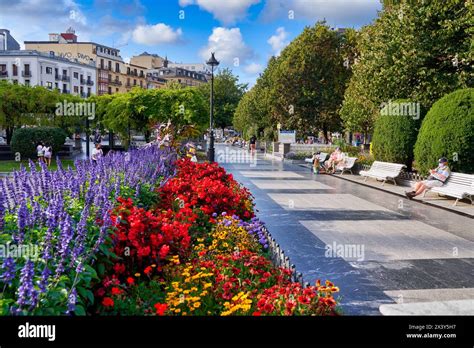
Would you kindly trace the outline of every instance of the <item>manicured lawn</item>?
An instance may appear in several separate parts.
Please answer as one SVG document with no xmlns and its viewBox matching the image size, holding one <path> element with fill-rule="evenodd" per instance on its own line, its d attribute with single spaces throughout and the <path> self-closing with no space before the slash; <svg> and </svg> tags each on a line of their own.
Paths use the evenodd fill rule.
<svg viewBox="0 0 474 348">
<path fill-rule="evenodd" d="M 10 161 L 0 161 L 0 172 L 11 172 L 11 171 L 20 169 L 20 165 L 23 164 L 28 170 L 29 166 L 27 161 L 16 162 L 18 161 L 8 160 Z M 72 160 L 61 160 L 62 163 L 64 168 L 67 168 L 68 166 L 72 166 L 74 161 Z M 51 164 L 50 170 L 51 169 L 53 170 L 57 169 L 57 164 L 55 160 L 53 160 Z M 39 169 L 39 165 L 37 165 L 38 170 Z"/>
</svg>

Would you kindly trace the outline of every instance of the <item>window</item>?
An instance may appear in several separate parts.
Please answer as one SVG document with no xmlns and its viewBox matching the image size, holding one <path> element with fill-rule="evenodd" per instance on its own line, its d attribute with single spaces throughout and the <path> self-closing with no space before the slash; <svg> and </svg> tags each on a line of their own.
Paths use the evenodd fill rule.
<svg viewBox="0 0 474 348">
<path fill-rule="evenodd" d="M 80 88 L 80 93 L 83 94 L 84 92 L 82 85 Z"/>
<path fill-rule="evenodd" d="M 52 68 L 50 67 L 46 67 L 46 74 L 52 74 Z"/>
<path fill-rule="evenodd" d="M 26 86 L 30 86 L 30 80 L 25 80 L 25 84 Z"/>
<path fill-rule="evenodd" d="M 30 71 L 30 65 L 29 64 L 25 64 L 24 66 L 25 70 L 25 73 L 28 73 L 29 75 Z"/>
<path fill-rule="evenodd" d="M 104 69 L 104 61 L 102 58 L 100 61 L 100 68 L 103 69 Z"/>
<path fill-rule="evenodd" d="M 77 78 L 78 80 L 79 76 L 78 72 L 74 72 L 73 75 L 76 80 Z"/>
<path fill-rule="evenodd" d="M 90 96 L 91 94 L 91 88 L 88 88 L 88 90 L 87 95 Z"/>
<path fill-rule="evenodd" d="M 111 87 L 108 87 L 108 94 L 112 94 L 112 90 Z"/>
<path fill-rule="evenodd" d="M 73 89 L 74 93 L 78 93 L 79 91 L 79 90 L 78 86 L 74 86 Z"/>
<path fill-rule="evenodd" d="M 118 87 L 117 89 L 116 87 L 116 93 L 120 92 L 119 91 Z"/>
<path fill-rule="evenodd" d="M 0 64 L 0 71 L 4 72 L 5 70 L 6 72 L 6 64 Z"/>
<path fill-rule="evenodd" d="M 108 61 L 108 70 L 112 70 L 112 65 L 111 61 Z"/>
<path fill-rule="evenodd" d="M 46 82 L 46 86 L 48 89 L 52 89 L 52 82 Z"/>
<path fill-rule="evenodd" d="M 59 89 L 59 86 L 57 82 L 55 84 L 55 88 L 58 89 Z"/>
<path fill-rule="evenodd" d="M 137 84 L 137 80 L 135 78 L 134 80 L 134 86 L 138 85 Z"/>
<path fill-rule="evenodd" d="M 14 64 L 12 65 L 13 71 L 13 76 L 18 76 L 18 68 L 16 64 Z"/>
<path fill-rule="evenodd" d="M 51 54 L 49 55 L 54 57 L 55 56 L 55 52 L 53 51 L 48 52 Z"/>
<path fill-rule="evenodd" d="M 63 93 L 67 93 L 67 85 L 65 84 L 63 84 Z"/>
<path fill-rule="evenodd" d="M 140 80 L 140 87 L 143 87 L 143 81 Z"/>
<path fill-rule="evenodd" d="M 120 64 L 118 63 L 116 63 L 116 70 L 115 68 L 116 72 L 120 72 Z"/>
<path fill-rule="evenodd" d="M 67 70 L 62 70 L 62 74 L 65 76 L 67 76 Z"/>
</svg>

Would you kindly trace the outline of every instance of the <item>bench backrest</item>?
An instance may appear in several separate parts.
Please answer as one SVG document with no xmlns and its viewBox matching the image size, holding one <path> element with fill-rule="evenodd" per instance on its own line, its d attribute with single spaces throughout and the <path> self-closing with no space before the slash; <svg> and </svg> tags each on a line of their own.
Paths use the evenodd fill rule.
<svg viewBox="0 0 474 348">
<path fill-rule="evenodd" d="M 473 193 L 474 191 L 474 175 L 461 173 L 452 172 L 448 178 L 444 186 L 447 187 L 457 187 L 465 189 L 469 189 L 466 191 L 469 192 Z"/>
<path fill-rule="evenodd" d="M 319 158 L 320 162 L 324 162 L 326 159 L 328 155 L 328 153 L 321 152 L 319 155 Z"/>
<path fill-rule="evenodd" d="M 385 162 L 375 161 L 372 165 L 369 171 L 371 172 L 374 171 L 383 172 L 396 173 L 400 173 L 403 168 L 407 166 L 401 164 Z"/>
<path fill-rule="evenodd" d="M 355 163 L 358 158 L 356 157 L 346 157 L 345 164 L 343 165 L 347 168 L 351 168 L 353 167 Z"/>
</svg>

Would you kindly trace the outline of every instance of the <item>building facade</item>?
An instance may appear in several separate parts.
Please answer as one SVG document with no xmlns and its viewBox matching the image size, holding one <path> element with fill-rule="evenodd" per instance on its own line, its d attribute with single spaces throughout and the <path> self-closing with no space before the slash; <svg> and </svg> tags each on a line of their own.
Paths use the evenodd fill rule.
<svg viewBox="0 0 474 348">
<path fill-rule="evenodd" d="M 155 69 L 163 67 L 166 58 L 162 58 L 162 57 L 156 54 L 151 54 L 147 52 L 144 52 L 139 55 L 133 57 L 130 59 L 130 63 L 135 65 L 142 66 L 148 69 Z"/>
<path fill-rule="evenodd" d="M 82 63 L 95 62 L 97 69 L 96 75 L 97 85 L 97 94 L 101 95 L 106 94 L 123 93 L 128 91 L 135 86 L 139 87 L 146 88 L 146 71 L 145 67 L 125 63 L 120 55 L 120 50 L 115 48 L 110 47 L 92 42 L 80 42 L 72 29 L 70 29 L 65 33 L 49 35 L 49 41 L 25 41 L 25 48 L 49 53 L 51 52 L 60 57 L 76 60 Z"/>
<path fill-rule="evenodd" d="M 50 90 L 56 89 L 63 93 L 77 95 L 85 98 L 89 96 L 97 93 L 97 86 L 95 62 L 89 62 L 89 64 L 85 64 L 73 61 L 51 54 L 40 52 L 33 50 L 10 50 L 8 51 L 0 51 L 0 79 L 5 79 L 15 83 L 33 86 L 42 86 Z"/>
<path fill-rule="evenodd" d="M 167 80 L 151 73 L 147 73 L 147 89 L 152 89 L 163 88 L 166 84 Z"/>
</svg>

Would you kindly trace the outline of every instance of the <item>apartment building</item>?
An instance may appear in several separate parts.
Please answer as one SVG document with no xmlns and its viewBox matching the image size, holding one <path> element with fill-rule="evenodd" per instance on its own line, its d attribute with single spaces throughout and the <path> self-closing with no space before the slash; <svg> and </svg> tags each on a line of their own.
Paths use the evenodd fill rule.
<svg viewBox="0 0 474 348">
<path fill-rule="evenodd" d="M 135 65 L 142 66 L 148 69 L 155 69 L 163 67 L 166 58 L 164 58 L 156 54 L 151 54 L 147 52 L 144 52 L 139 55 L 133 57 L 130 59 L 130 63 Z"/>
<path fill-rule="evenodd" d="M 35 50 L 48 53 L 52 52 L 57 56 L 69 59 L 73 59 L 83 63 L 95 62 L 96 67 L 97 93 L 100 95 L 126 92 L 135 86 L 146 88 L 146 68 L 141 66 L 125 63 L 120 55 L 120 50 L 93 42 L 80 42 L 75 34 L 74 30 L 70 28 L 66 33 L 57 34 L 55 33 L 49 34 L 49 41 L 25 41 L 25 48 L 31 50 Z"/>
<path fill-rule="evenodd" d="M 52 53 L 46 53 L 33 50 L 6 50 L 0 52 L 0 79 L 5 79 L 15 83 L 33 86 L 42 86 L 50 90 L 57 89 L 62 93 L 78 95 L 85 98 L 93 94 L 97 93 L 96 69 L 94 61 L 87 64 L 69 60 L 65 58 L 59 57 Z"/>
<path fill-rule="evenodd" d="M 150 73 L 147 73 L 147 78 L 146 76 L 147 84 L 147 89 L 152 89 L 163 88 L 166 84 L 167 80 L 163 78 L 157 76 Z"/>
</svg>

